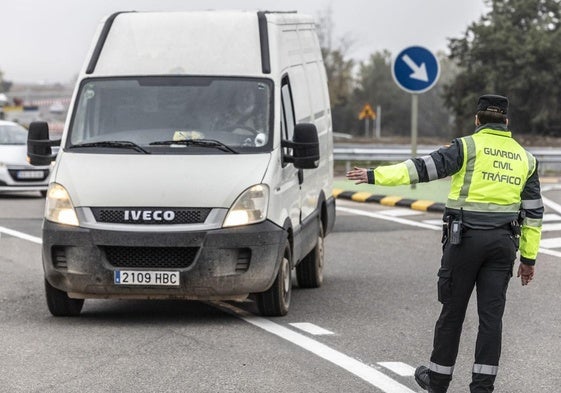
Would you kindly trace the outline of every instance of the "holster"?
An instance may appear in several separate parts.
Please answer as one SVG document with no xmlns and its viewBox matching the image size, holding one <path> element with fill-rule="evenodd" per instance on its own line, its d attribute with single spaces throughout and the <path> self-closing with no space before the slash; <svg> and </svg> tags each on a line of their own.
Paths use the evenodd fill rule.
<svg viewBox="0 0 561 393">
<path fill-rule="evenodd" d="M 442 226 L 442 234 L 441 243 L 444 244 L 445 244 L 448 238 L 448 222 L 445 221 Z"/>
<path fill-rule="evenodd" d="M 521 228 L 519 223 L 518 220 L 514 220 L 510 222 L 510 227 L 512 234 L 512 238 L 516 246 L 517 251 L 519 248 L 521 232 Z"/>
</svg>

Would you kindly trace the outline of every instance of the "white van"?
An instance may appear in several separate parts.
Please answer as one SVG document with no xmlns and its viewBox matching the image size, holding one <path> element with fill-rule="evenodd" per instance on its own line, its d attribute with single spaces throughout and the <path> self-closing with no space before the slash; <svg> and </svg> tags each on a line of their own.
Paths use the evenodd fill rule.
<svg viewBox="0 0 561 393">
<path fill-rule="evenodd" d="M 332 130 L 326 75 L 312 17 L 296 13 L 220 11 L 172 13 L 160 12 L 123 12 L 112 15 L 102 22 L 75 89 L 47 196 L 43 234 L 43 258 L 47 302 L 51 313 L 57 316 L 79 315 L 85 298 L 243 300 L 253 294 L 262 315 L 285 315 L 289 309 L 293 268 L 300 287 L 319 287 L 323 279 L 324 251 L 323 240 L 334 225 Z M 53 159 L 46 123 L 35 122 L 29 127 L 28 154 L 33 164 L 44 164 Z"/>
</svg>

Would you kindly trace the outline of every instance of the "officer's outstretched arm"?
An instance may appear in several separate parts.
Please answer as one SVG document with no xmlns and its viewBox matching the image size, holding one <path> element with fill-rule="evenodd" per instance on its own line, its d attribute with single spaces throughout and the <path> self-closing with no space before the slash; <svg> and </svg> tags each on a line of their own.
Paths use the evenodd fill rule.
<svg viewBox="0 0 561 393">
<path fill-rule="evenodd" d="M 388 186 L 392 186 L 413 184 L 421 182 L 427 182 L 445 177 L 454 174 L 461 168 L 463 161 L 463 150 L 461 140 L 455 139 L 450 146 L 441 148 L 423 157 L 409 159 L 397 164 L 368 169 L 356 167 L 347 173 L 348 180 L 355 180 L 357 184 L 365 183 Z"/>
</svg>

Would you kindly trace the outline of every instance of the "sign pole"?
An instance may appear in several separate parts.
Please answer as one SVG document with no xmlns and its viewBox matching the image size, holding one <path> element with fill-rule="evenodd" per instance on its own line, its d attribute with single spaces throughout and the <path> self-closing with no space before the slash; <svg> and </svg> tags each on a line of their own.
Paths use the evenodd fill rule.
<svg viewBox="0 0 561 393">
<path fill-rule="evenodd" d="M 379 105 L 377 105 L 376 112 L 377 110 L 376 125 L 376 138 L 379 139 L 381 138 L 381 106 Z"/>
<path fill-rule="evenodd" d="M 418 94 L 413 93 L 411 96 L 412 100 L 411 101 L 411 155 L 414 159 L 417 155 L 417 147 L 418 125 Z M 411 188 L 414 189 L 416 188 L 416 184 L 411 184 Z"/>
<path fill-rule="evenodd" d="M 411 152 L 413 159 L 417 154 L 417 147 L 418 125 L 418 94 L 412 94 L 411 116 Z"/>
<path fill-rule="evenodd" d="M 414 158 L 417 154 L 418 116 L 418 95 L 427 91 L 432 88 L 439 78 L 440 70 L 439 62 L 435 55 L 427 49 L 419 46 L 411 46 L 401 51 L 395 58 L 392 64 L 392 76 L 399 87 L 412 94 L 411 109 L 411 153 Z M 415 188 L 413 184 L 410 187 Z"/>
</svg>

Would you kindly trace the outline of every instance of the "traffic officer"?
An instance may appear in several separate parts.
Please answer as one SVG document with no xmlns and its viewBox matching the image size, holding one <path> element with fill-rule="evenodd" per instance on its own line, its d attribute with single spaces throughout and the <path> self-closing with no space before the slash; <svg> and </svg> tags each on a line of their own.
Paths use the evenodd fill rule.
<svg viewBox="0 0 561 393">
<path fill-rule="evenodd" d="M 477 303 L 479 322 L 470 392 L 492 392 L 498 369 L 501 346 L 502 318 L 505 306 L 507 286 L 510 279 L 517 250 L 521 251 L 518 272 L 522 285 L 526 285 L 533 279 L 535 262 L 540 241 L 543 210 L 536 159 L 513 139 L 508 128 L 508 98 L 496 95 L 483 95 L 478 100 L 474 134 L 453 140 L 451 144 L 423 157 L 410 159 L 396 165 L 382 166 L 373 169 L 355 168 L 347 173 L 347 178 L 362 183 L 391 186 L 426 182 L 451 176 L 451 187 L 444 212 L 443 255 L 438 273 L 438 299 L 442 304 L 442 310 L 435 328 L 433 349 L 428 368 L 422 365 L 415 370 L 416 381 L 422 388 L 431 392 L 446 392 L 452 378 L 465 314 L 473 288 L 477 287 Z"/>
</svg>

